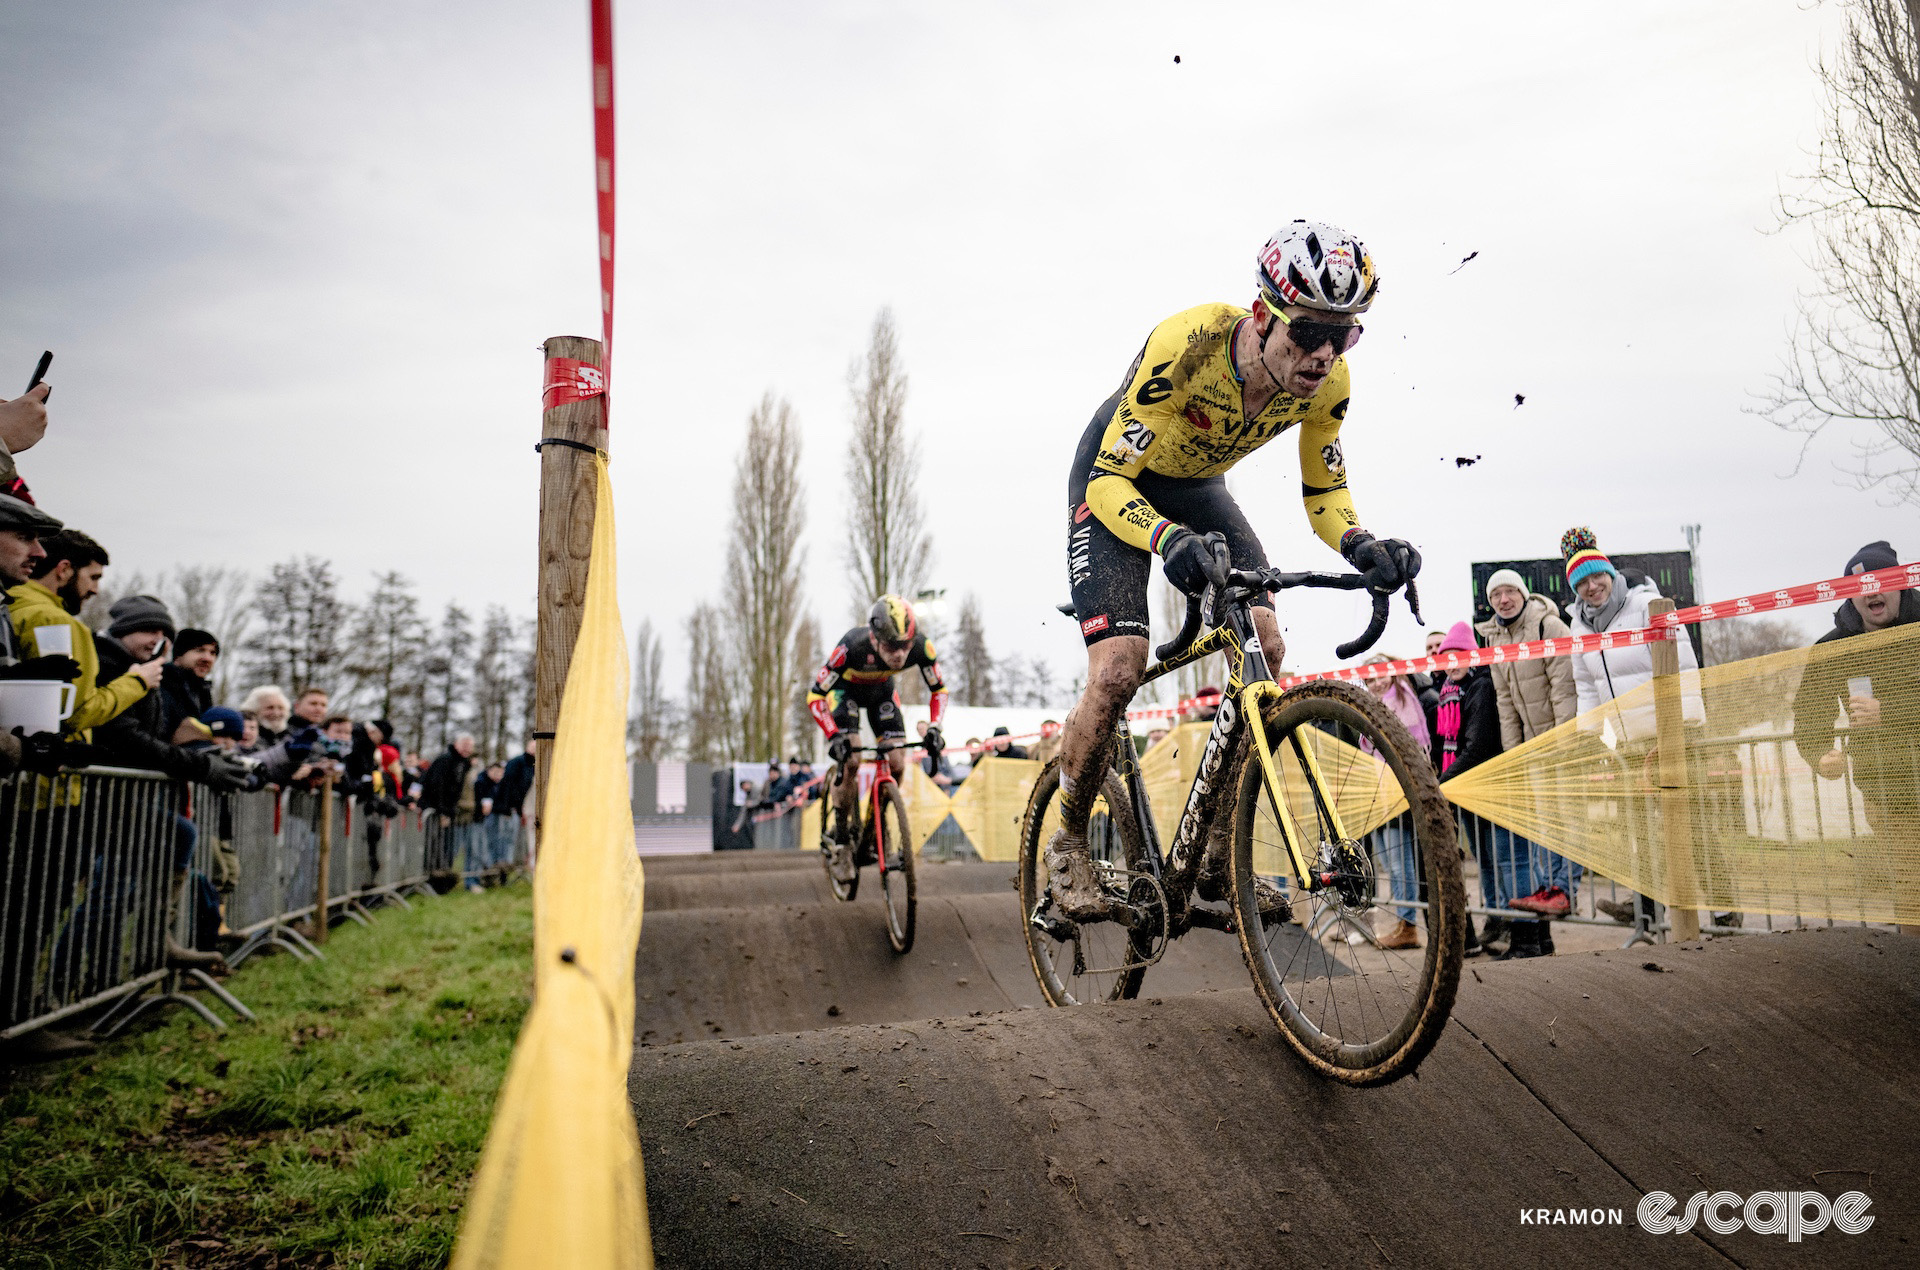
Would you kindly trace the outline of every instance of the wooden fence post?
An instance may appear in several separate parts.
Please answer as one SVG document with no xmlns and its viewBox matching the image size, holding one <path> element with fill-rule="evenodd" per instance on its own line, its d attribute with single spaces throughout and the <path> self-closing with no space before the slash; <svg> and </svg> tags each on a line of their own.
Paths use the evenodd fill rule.
<svg viewBox="0 0 1920 1270">
<path fill-rule="evenodd" d="M 608 449 L 605 392 L 579 398 L 573 387 L 579 382 L 567 360 L 592 368 L 596 383 L 603 367 L 601 341 L 583 337 L 553 337 L 544 342 L 543 407 L 541 423 L 539 541 L 534 732 L 536 767 L 534 798 L 535 843 L 544 846 L 541 830 L 551 751 L 569 665 L 582 619 L 596 512 L 597 487 L 596 452 Z"/>
<path fill-rule="evenodd" d="M 317 944 L 326 943 L 328 933 L 328 908 L 330 885 L 330 862 L 332 843 L 333 773 L 329 770 L 322 780 L 319 793 L 320 803 L 317 860 L 317 882 L 313 940 Z"/>
<path fill-rule="evenodd" d="M 1651 646 L 1658 753 L 1658 784 L 1661 790 L 1663 841 L 1658 845 L 1666 859 L 1666 873 L 1675 901 L 1668 906 L 1672 938 L 1682 941 L 1698 939 L 1701 933 L 1697 900 L 1696 877 L 1683 704 L 1677 641 L 1662 638 Z M 1675 609 L 1675 601 L 1659 597 L 1649 603 L 1649 617 L 1656 618 Z M 1679 638 L 1685 638 L 1684 630 L 1676 628 Z"/>
</svg>

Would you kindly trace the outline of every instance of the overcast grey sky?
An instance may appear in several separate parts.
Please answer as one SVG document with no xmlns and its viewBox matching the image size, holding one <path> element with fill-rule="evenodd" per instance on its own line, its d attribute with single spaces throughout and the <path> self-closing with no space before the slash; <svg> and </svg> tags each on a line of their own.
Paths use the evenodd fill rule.
<svg viewBox="0 0 1920 1270">
<path fill-rule="evenodd" d="M 1079 638 L 1049 607 L 1066 593 L 1061 527 L 1068 459 L 1082 428 L 1156 321 L 1201 301 L 1249 301 L 1253 255 L 1276 226 L 1296 216 L 1330 220 L 1366 238 L 1384 279 L 1353 364 L 1345 449 L 1363 523 L 1423 547 L 1430 621 L 1466 614 L 1469 561 L 1552 554 L 1567 525 L 1590 522 L 1609 551 L 1679 549 L 1681 523 L 1702 522 L 1710 599 L 1833 575 L 1860 543 L 1884 536 L 1913 559 L 1920 524 L 1841 479 L 1844 437 L 1821 441 L 1794 477 L 1799 442 L 1742 412 L 1779 362 L 1804 270 L 1796 237 L 1763 232 L 1820 119 L 1813 61 L 1837 14 L 1786 0 L 1667 3 L 936 4 L 617 3 L 620 242 L 612 429 L 625 616 L 667 629 L 677 678 L 684 615 L 719 586 L 733 454 L 752 404 L 768 389 L 790 398 L 805 428 L 812 609 L 832 628 L 851 614 L 839 567 L 848 368 L 881 305 L 897 313 L 941 587 L 981 595 L 995 649 L 1043 654 L 1071 676 Z M 0 394 L 19 391 L 42 347 L 56 350 L 53 433 L 22 464 L 45 506 L 106 542 L 123 572 L 196 562 L 262 567 L 298 552 L 332 556 L 353 591 L 387 566 L 413 575 L 428 598 L 531 609 L 540 340 L 597 331 L 585 3 L 74 3 L 0 9 Z M 1276 564 L 1336 567 L 1304 522 L 1291 443 L 1245 461 L 1232 480 Z M 1360 617 L 1354 597 L 1314 596 L 1287 611 L 1294 668 L 1322 667 Z M 1411 652 L 1421 636 L 1402 613 L 1382 647 Z"/>
</svg>

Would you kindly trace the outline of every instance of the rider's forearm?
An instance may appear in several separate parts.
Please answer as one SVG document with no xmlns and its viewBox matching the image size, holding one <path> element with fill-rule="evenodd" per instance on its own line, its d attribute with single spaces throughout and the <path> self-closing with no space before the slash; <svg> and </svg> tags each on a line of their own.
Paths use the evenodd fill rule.
<svg viewBox="0 0 1920 1270">
<path fill-rule="evenodd" d="M 807 703 L 809 711 L 826 736 L 830 739 L 839 731 L 837 724 L 833 721 L 832 712 L 826 698 L 810 696 Z"/>
<path fill-rule="evenodd" d="M 933 693 L 930 698 L 929 719 L 931 725 L 936 727 L 940 724 L 944 714 L 948 699 L 948 693 L 942 689 Z"/>
<path fill-rule="evenodd" d="M 1177 526 L 1157 512 L 1128 477 L 1106 472 L 1089 481 L 1086 493 L 1087 504 L 1093 515 L 1114 534 L 1129 545 L 1157 554 L 1168 532 Z"/>
<path fill-rule="evenodd" d="M 1318 537 L 1336 552 L 1342 552 L 1342 537 L 1358 529 L 1359 524 L 1348 489 L 1344 485 L 1331 489 L 1318 488 L 1303 483 L 1303 502 L 1311 526 Z"/>
</svg>

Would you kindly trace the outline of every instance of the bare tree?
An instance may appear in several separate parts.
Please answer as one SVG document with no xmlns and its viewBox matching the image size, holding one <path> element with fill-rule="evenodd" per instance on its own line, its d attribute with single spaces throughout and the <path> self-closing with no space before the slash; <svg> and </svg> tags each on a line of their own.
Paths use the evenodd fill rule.
<svg viewBox="0 0 1920 1270">
<path fill-rule="evenodd" d="M 262 626 L 261 635 L 250 644 L 249 667 L 257 682 L 282 684 L 294 693 L 311 686 L 339 691 L 332 679 L 342 668 L 341 636 L 352 618 L 352 608 L 340 598 L 330 562 L 309 556 L 274 565 L 255 591 L 255 607 Z"/>
<path fill-rule="evenodd" d="M 1784 365 L 1757 411 L 1784 429 L 1812 436 L 1836 421 L 1849 425 L 1859 456 L 1853 474 L 1862 487 L 1885 486 L 1901 501 L 1920 501 L 1920 0 L 1848 0 L 1846 26 L 1839 51 L 1820 60 L 1818 72 L 1826 92 L 1826 117 L 1812 170 L 1780 204 L 1782 226 L 1805 222 L 1813 229 L 1814 289 L 1801 300 L 1801 320 Z"/>
<path fill-rule="evenodd" d="M 733 516 L 726 575 L 726 592 L 740 619 L 735 639 L 742 652 L 741 736 L 747 757 L 778 756 L 790 734 L 786 692 L 791 662 L 791 638 L 798 615 L 805 555 L 800 539 L 805 524 L 804 495 L 798 472 L 801 450 L 799 429 L 789 405 L 768 393 L 750 414 L 746 438 L 736 462 L 733 489 Z"/>
<path fill-rule="evenodd" d="M 170 576 L 163 575 L 157 593 L 167 604 L 178 628 L 192 627 L 210 632 L 220 641 L 220 654 L 212 679 L 212 693 L 216 703 L 228 700 L 233 677 L 245 653 L 253 621 L 253 577 L 244 570 L 219 566 L 188 566 L 177 567 Z"/>
<path fill-rule="evenodd" d="M 804 752 L 812 749 L 816 725 L 808 708 L 807 700 L 814 676 L 824 663 L 825 651 L 817 620 L 810 613 L 801 617 L 796 626 L 793 640 L 792 687 L 789 697 L 791 704 L 791 726 L 797 749 Z"/>
<path fill-rule="evenodd" d="M 1804 647 L 1811 641 L 1792 620 L 1758 615 L 1749 615 L 1706 623 L 1702 626 L 1707 665 L 1719 665 Z"/>
<path fill-rule="evenodd" d="M 667 695 L 663 672 L 663 647 L 649 620 L 643 619 L 638 629 L 632 673 L 632 697 L 628 736 L 633 758 L 655 761 L 668 757 L 681 729 L 680 707 Z"/>
<path fill-rule="evenodd" d="M 471 656 L 474 640 L 470 615 L 457 603 L 449 602 L 422 661 L 422 726 L 419 732 L 423 745 L 428 737 L 434 738 L 433 750 L 443 749 L 453 738 L 467 710 L 471 683 Z"/>
<path fill-rule="evenodd" d="M 950 689 L 957 704 L 965 706 L 991 706 L 1000 704 L 995 688 L 994 665 L 984 634 L 984 622 L 977 596 L 969 591 L 963 602 L 956 627 L 951 661 L 946 667 L 951 679 Z"/>
<path fill-rule="evenodd" d="M 503 607 L 491 604 L 487 611 L 471 669 L 471 726 L 480 754 L 487 759 L 510 757 L 521 749 L 515 742 L 517 705 L 522 664 L 515 623 Z"/>
<path fill-rule="evenodd" d="M 398 572 L 390 571 L 376 575 L 374 588 L 358 612 L 343 668 L 353 683 L 353 698 L 377 717 L 391 720 L 404 712 L 403 703 L 420 695 L 420 669 L 425 646 L 425 629 L 411 582 Z"/>
<path fill-rule="evenodd" d="M 696 762 L 723 764 L 744 753 L 740 725 L 739 679 L 731 656 L 735 641 L 718 611 L 711 603 L 701 603 L 687 621 L 689 652 L 687 759 Z"/>
<path fill-rule="evenodd" d="M 848 513 L 845 564 L 855 614 L 863 614 L 874 598 L 887 592 L 910 594 L 926 579 L 932 548 L 917 491 L 920 447 L 907 433 L 903 414 L 908 382 L 900 364 L 897 335 L 891 311 L 883 308 L 875 319 L 868 352 L 849 369 L 849 385 L 853 400 L 853 427 L 846 458 L 846 477 L 854 501 Z"/>
</svg>

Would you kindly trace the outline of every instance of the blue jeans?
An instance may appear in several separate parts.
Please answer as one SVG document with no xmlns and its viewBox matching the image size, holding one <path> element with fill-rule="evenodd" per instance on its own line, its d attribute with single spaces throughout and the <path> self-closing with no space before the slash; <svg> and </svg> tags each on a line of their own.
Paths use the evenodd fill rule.
<svg viewBox="0 0 1920 1270">
<path fill-rule="evenodd" d="M 1546 862 L 1536 854 L 1545 851 L 1531 841 L 1503 826 L 1487 821 L 1480 821 L 1480 841 L 1476 844 L 1479 861 L 1482 897 L 1486 907 L 1507 908 L 1513 899 L 1533 894 L 1540 886 L 1539 879 Z"/>
<path fill-rule="evenodd" d="M 1489 820 L 1482 820 L 1482 841 L 1480 845 L 1480 894 L 1490 909 L 1504 909 L 1517 899 L 1553 885 L 1566 892 L 1570 902 L 1580 883 L 1580 867 L 1563 855 Z"/>
<path fill-rule="evenodd" d="M 489 856 L 490 863 L 496 867 L 505 867 L 513 862 L 515 841 L 518 824 L 518 816 L 504 815 L 491 815 L 485 822 L 490 841 Z"/>
<path fill-rule="evenodd" d="M 1419 878 L 1413 836 L 1402 820 L 1397 819 L 1381 826 L 1376 832 L 1380 837 L 1380 854 L 1387 866 L 1390 897 L 1398 906 L 1395 910 L 1399 919 L 1410 923 L 1415 920 L 1416 910 L 1405 903 L 1419 898 Z"/>
<path fill-rule="evenodd" d="M 489 846 L 486 820 L 475 823 L 455 823 L 452 828 L 455 855 L 463 861 L 463 879 L 468 883 L 475 883 L 489 868 Z"/>
<path fill-rule="evenodd" d="M 1536 865 L 1536 873 L 1544 873 L 1546 886 L 1557 886 L 1564 890 L 1570 902 L 1576 897 L 1578 884 L 1583 874 L 1583 866 L 1556 852 L 1535 844 L 1537 850 L 1542 858 L 1541 863 Z"/>
</svg>

